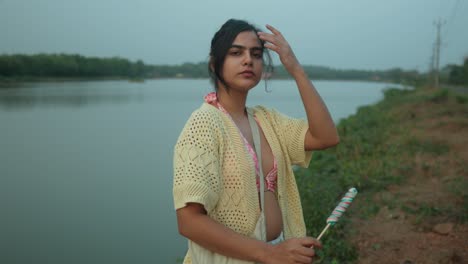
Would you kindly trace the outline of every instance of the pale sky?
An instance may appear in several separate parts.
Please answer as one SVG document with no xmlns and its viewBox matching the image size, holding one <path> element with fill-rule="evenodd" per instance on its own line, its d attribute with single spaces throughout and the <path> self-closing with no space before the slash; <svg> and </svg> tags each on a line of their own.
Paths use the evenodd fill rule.
<svg viewBox="0 0 468 264">
<path fill-rule="evenodd" d="M 245 19 L 262 28 L 268 23 L 278 28 L 286 37 L 302 64 L 326 66 L 339 69 L 389 69 L 395 67 L 424 71 L 428 69 L 436 34 L 434 23 L 439 18 L 446 22 L 442 28 L 441 66 L 451 63 L 462 64 L 463 57 L 468 56 L 468 0 L 268 0 L 233 0 L 229 1 L 217 0 L 70 0 L 0 0 L 0 54 L 27 53 L 77 53 L 87 56 L 109 57 L 117 56 L 133 60 L 140 59 L 149 64 L 176 64 L 206 61 L 212 36 L 228 18 Z"/>
</svg>

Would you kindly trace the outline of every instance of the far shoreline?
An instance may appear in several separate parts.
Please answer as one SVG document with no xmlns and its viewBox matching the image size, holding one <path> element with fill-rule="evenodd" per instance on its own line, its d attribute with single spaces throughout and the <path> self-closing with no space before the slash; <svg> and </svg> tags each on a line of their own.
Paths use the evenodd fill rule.
<svg viewBox="0 0 468 264">
<path fill-rule="evenodd" d="M 27 77 L 5 78 L 0 77 L 0 89 L 5 88 L 15 88 L 21 86 L 21 84 L 36 83 L 44 83 L 81 82 L 108 81 L 126 81 L 136 83 L 143 83 L 147 81 L 156 80 L 200 80 L 204 79 L 208 80 L 210 77 L 167 77 L 139 78 L 117 77 L 89 77 L 85 78 L 81 77 L 45 77 L 41 78 L 33 77 Z M 414 86 L 414 84 L 384 80 L 353 79 L 321 79 L 323 78 L 313 79 L 311 78 L 312 81 L 332 81 L 355 82 L 385 83 L 393 84 L 397 84 L 407 86 Z M 291 78 L 271 78 L 267 81 L 282 80 L 293 80 L 292 76 Z"/>
</svg>

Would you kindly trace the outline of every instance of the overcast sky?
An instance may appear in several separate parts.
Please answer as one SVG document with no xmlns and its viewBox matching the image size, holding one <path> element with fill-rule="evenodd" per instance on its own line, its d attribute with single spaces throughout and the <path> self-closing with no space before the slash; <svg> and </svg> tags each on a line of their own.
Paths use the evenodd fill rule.
<svg viewBox="0 0 468 264">
<path fill-rule="evenodd" d="M 442 30 L 441 66 L 450 63 L 462 64 L 463 57 L 468 55 L 468 0 L 280 0 L 233 0 L 229 1 L 217 0 L 71 0 L 0 0 L 0 53 L 77 53 L 87 56 L 112 57 L 117 56 L 134 60 L 140 59 L 149 64 L 176 64 L 206 61 L 211 39 L 216 30 L 229 18 L 245 19 L 263 28 L 268 23 L 278 28 L 289 41 L 302 64 L 326 66 L 341 69 L 387 69 L 396 67 L 426 71 L 429 65 L 436 34 L 435 21 L 440 18 L 445 21 Z"/>
</svg>

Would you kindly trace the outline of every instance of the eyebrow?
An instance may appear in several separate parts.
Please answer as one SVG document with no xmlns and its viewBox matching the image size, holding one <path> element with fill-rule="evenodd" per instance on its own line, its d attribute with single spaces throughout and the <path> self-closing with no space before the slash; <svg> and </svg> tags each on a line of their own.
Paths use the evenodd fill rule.
<svg viewBox="0 0 468 264">
<path fill-rule="evenodd" d="M 234 44 L 229 48 L 236 48 L 243 49 L 247 49 L 247 47 L 240 45 Z M 258 50 L 263 51 L 263 47 L 258 46 L 250 48 L 250 50 Z"/>
</svg>

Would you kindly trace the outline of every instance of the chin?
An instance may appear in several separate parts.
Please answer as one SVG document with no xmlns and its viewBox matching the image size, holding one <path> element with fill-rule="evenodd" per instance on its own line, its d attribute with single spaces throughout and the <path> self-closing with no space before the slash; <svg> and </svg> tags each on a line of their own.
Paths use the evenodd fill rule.
<svg viewBox="0 0 468 264">
<path fill-rule="evenodd" d="M 260 81 L 260 79 L 239 79 L 228 83 L 229 87 L 234 90 L 241 91 L 248 91 L 255 87 Z"/>
<path fill-rule="evenodd" d="M 245 81 L 239 84 L 239 87 L 241 87 L 246 90 L 249 90 L 253 88 L 259 84 L 260 80 L 252 80 L 250 81 Z"/>
</svg>

